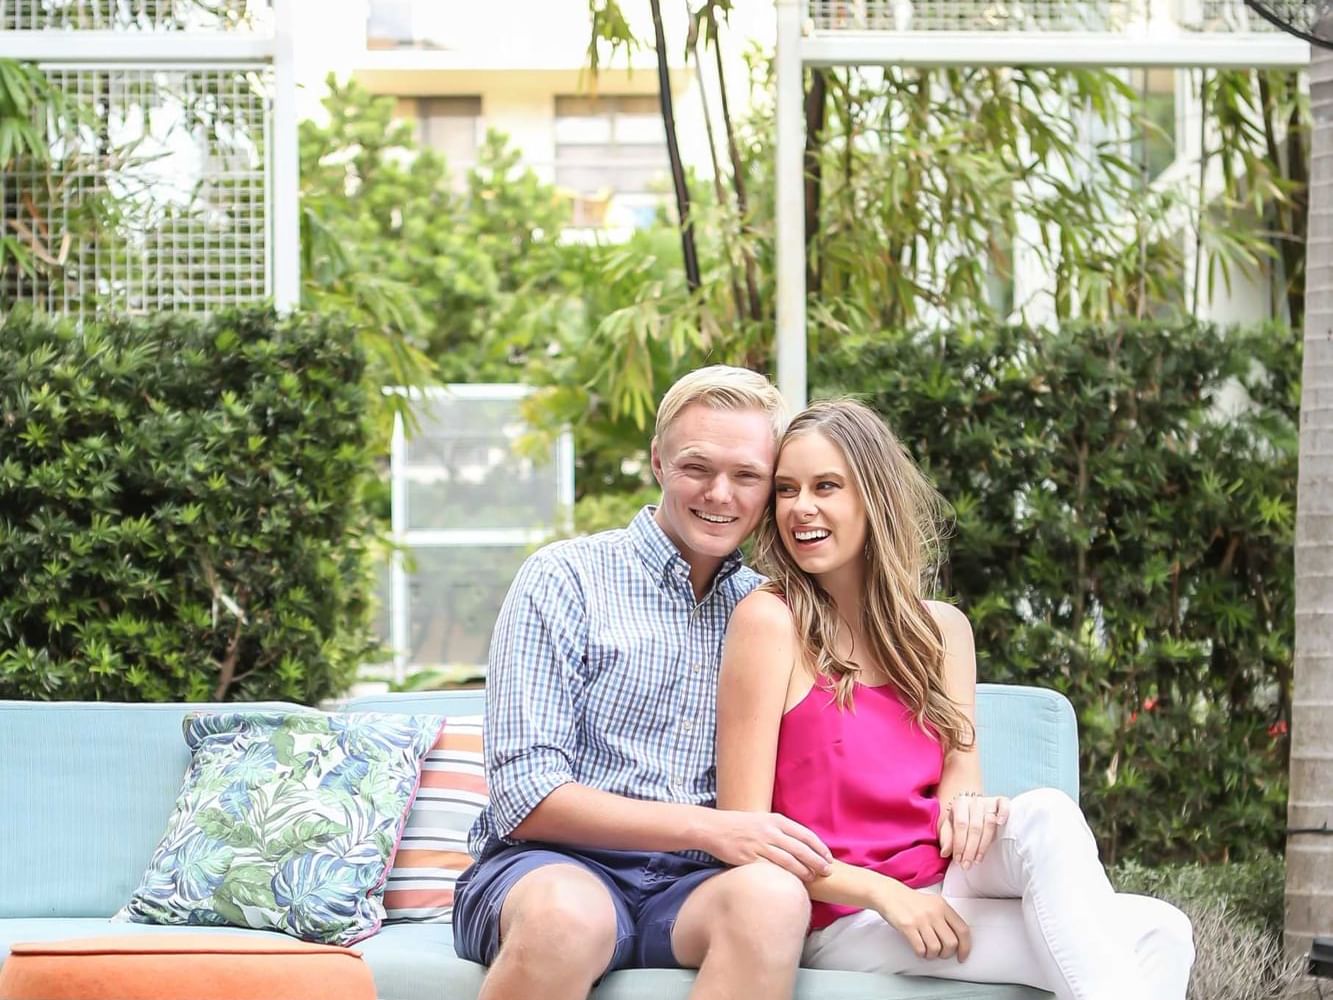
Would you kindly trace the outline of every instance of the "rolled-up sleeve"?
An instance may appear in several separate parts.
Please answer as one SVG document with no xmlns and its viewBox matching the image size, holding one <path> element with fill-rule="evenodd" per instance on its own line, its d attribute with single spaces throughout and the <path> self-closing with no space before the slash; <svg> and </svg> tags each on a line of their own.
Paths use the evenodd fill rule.
<svg viewBox="0 0 1333 1000">
<path fill-rule="evenodd" d="M 557 558 L 544 551 L 529 557 L 515 577 L 495 625 L 488 663 L 485 738 L 485 761 L 495 836 L 511 843 L 514 831 L 555 788 L 573 781 L 582 690 L 582 664 L 587 626 L 583 595 L 575 574 Z"/>
</svg>

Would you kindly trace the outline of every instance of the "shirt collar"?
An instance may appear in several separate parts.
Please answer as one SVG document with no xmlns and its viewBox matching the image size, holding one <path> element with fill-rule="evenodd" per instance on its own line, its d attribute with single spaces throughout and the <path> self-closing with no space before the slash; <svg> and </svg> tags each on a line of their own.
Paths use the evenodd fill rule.
<svg viewBox="0 0 1333 1000">
<path fill-rule="evenodd" d="M 677 565 L 688 573 L 688 564 L 670 539 L 655 519 L 657 505 L 647 505 L 637 513 L 628 526 L 628 531 L 634 547 L 639 556 L 658 578 L 662 579 L 675 572 Z M 737 549 L 724 558 L 713 581 L 714 587 L 732 575 L 742 564 L 742 553 Z"/>
</svg>

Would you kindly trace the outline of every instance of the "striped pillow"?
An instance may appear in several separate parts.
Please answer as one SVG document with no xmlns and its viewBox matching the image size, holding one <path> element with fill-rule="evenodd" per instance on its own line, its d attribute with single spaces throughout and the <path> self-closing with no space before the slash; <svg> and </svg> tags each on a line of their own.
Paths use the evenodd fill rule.
<svg viewBox="0 0 1333 1000">
<path fill-rule="evenodd" d="M 467 851 L 468 831 L 488 800 L 482 758 L 482 715 L 448 718 L 436 742 L 423 761 L 420 786 L 386 882 L 383 900 L 387 921 L 410 922 L 451 922 L 455 880 L 472 863 Z"/>
</svg>

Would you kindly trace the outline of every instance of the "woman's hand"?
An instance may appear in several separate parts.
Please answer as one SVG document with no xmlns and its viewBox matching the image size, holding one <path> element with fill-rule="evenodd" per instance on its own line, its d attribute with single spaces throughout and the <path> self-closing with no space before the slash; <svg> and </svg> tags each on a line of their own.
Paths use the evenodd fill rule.
<svg viewBox="0 0 1333 1000">
<path fill-rule="evenodd" d="M 955 796 L 941 808 L 939 827 L 940 853 L 942 857 L 951 856 L 953 862 L 967 869 L 975 862 L 980 862 L 1000 829 L 1007 821 L 1010 809 L 1010 800 L 1004 796 L 985 796 L 969 793 L 962 793 Z"/>
<path fill-rule="evenodd" d="M 967 958 L 971 948 L 970 929 L 960 915 L 938 894 L 917 891 L 899 883 L 894 883 L 879 893 L 875 908 L 886 921 L 903 935 L 918 957 L 931 959 L 956 957 L 961 962 Z"/>
</svg>

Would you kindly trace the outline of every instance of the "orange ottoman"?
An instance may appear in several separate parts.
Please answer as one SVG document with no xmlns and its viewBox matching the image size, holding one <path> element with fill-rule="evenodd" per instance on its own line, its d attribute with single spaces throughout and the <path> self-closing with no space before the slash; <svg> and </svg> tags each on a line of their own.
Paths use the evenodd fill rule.
<svg viewBox="0 0 1333 1000">
<path fill-rule="evenodd" d="M 376 1000 L 373 976 L 357 951 L 335 946 L 230 935 L 168 935 L 163 934 L 15 944 L 0 971 L 0 1000 Z"/>
</svg>

